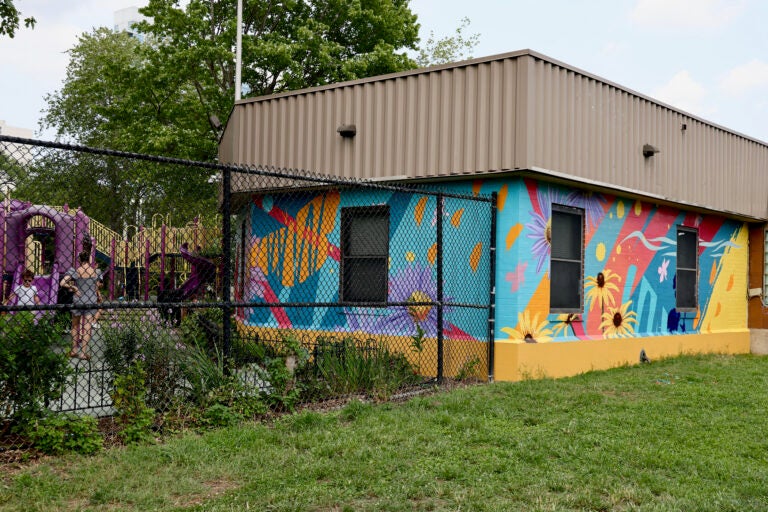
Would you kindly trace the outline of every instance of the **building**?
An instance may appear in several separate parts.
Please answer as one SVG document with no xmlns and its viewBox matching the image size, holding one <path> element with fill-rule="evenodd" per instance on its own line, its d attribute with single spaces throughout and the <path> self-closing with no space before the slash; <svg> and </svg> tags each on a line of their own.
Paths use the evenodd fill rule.
<svg viewBox="0 0 768 512">
<path fill-rule="evenodd" d="M 4 121 L 0 119 L 0 135 L 31 139 L 33 136 L 33 130 L 29 129 L 11 126 Z M 0 198 L 8 197 L 9 193 L 14 189 L 14 185 L 6 173 L 0 170 Z M 20 164 L 24 164 L 28 163 L 31 157 L 29 151 L 23 151 L 9 152 L 6 147 L 2 150 L 7 156 L 15 160 Z"/>
<path fill-rule="evenodd" d="M 134 37 L 140 41 L 144 42 L 144 35 L 136 30 L 133 25 L 142 21 L 146 21 L 149 19 L 141 14 L 138 6 L 131 6 L 114 11 L 114 32 L 126 32 L 129 36 Z"/>
<path fill-rule="evenodd" d="M 0 120 L 0 135 L 13 136 L 13 137 L 26 138 L 31 139 L 33 136 L 33 130 L 24 128 L 16 127 L 8 125 L 4 120 Z"/>
<path fill-rule="evenodd" d="M 539 53 L 525 50 L 491 57 L 241 101 L 236 104 L 219 145 L 220 162 L 302 169 L 346 178 L 431 183 L 460 194 L 497 194 L 496 254 L 478 254 L 474 266 L 493 270 L 496 286 L 494 325 L 495 355 L 491 372 L 498 380 L 517 380 L 527 375 L 561 376 L 637 362 L 641 353 L 653 359 L 691 352 L 766 352 L 766 298 L 765 231 L 768 214 L 768 144 L 718 126 Z M 400 261 L 404 247 L 390 237 L 388 253 L 391 268 L 430 268 L 428 247 L 415 242 L 408 262 Z M 305 205 L 315 202 L 334 209 L 326 213 L 342 224 L 344 191 L 338 197 L 308 190 Z M 281 208 L 279 197 L 259 195 L 256 188 L 242 230 L 255 232 L 264 199 Z M 419 198 L 395 206 L 373 193 L 366 204 L 386 206 L 386 216 L 404 208 L 403 219 L 418 219 Z M 343 245 L 338 228 L 315 234 L 322 239 Z M 337 277 L 338 287 L 325 298 L 339 300 L 345 283 Z M 474 247 L 470 235 L 463 250 L 469 255 Z M 328 328 L 306 324 L 305 330 Z M 264 323 L 275 320 L 263 312 Z M 473 278 L 468 272 L 459 281 Z"/>
</svg>

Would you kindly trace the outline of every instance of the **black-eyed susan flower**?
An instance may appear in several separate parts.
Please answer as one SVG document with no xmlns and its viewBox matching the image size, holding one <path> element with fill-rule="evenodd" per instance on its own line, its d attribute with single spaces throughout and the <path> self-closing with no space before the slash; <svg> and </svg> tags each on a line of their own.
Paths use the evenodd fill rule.
<svg viewBox="0 0 768 512">
<path fill-rule="evenodd" d="M 606 338 L 612 338 L 631 337 L 634 333 L 634 329 L 633 324 L 637 324 L 636 312 L 628 310 L 633 301 L 629 301 L 618 307 L 609 307 L 608 311 L 604 312 L 602 316 L 602 322 L 600 326 Z"/>
<path fill-rule="evenodd" d="M 620 292 L 616 283 L 622 279 L 618 274 L 606 269 L 595 276 L 588 276 L 585 281 L 586 293 L 586 299 L 590 311 L 593 309 L 595 304 L 599 304 L 601 311 L 608 307 L 614 307 L 616 302 L 613 294 Z"/>
<path fill-rule="evenodd" d="M 507 334 L 510 340 L 519 343 L 542 343 L 551 341 L 552 331 L 546 327 L 547 323 L 546 319 L 540 322 L 538 313 L 531 319 L 530 312 L 528 310 L 518 314 L 518 322 L 517 327 L 513 329 L 508 327 L 501 328 L 501 331 Z"/>
</svg>

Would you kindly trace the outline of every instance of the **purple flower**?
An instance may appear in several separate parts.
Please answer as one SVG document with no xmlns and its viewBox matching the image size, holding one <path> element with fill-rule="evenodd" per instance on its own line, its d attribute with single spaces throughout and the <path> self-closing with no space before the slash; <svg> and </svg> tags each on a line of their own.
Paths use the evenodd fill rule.
<svg viewBox="0 0 768 512">
<path fill-rule="evenodd" d="M 417 303 L 437 301 L 437 287 L 432 268 L 421 264 L 417 263 L 404 268 L 389 281 L 389 302 L 413 302 Z M 417 325 L 421 326 L 427 336 L 435 336 L 437 332 L 437 308 L 431 305 L 416 305 L 414 306 L 398 306 L 390 308 L 390 314 L 378 321 L 374 327 L 383 333 L 398 334 L 410 334 L 416 332 Z M 444 301 L 451 300 L 444 296 Z"/>
<path fill-rule="evenodd" d="M 567 204 L 582 207 L 585 209 L 587 223 L 591 227 L 597 227 L 600 223 L 605 215 L 605 205 L 607 201 L 603 195 L 593 192 L 576 191 L 570 194 L 566 200 Z"/>
<path fill-rule="evenodd" d="M 536 212 L 532 211 L 530 213 L 533 220 L 531 223 L 527 223 L 526 226 L 530 231 L 527 235 L 527 237 L 534 240 L 533 246 L 531 252 L 537 259 L 536 272 L 539 273 L 542 267 L 549 257 L 551 249 L 551 228 L 548 217 L 546 218 Z"/>
<path fill-rule="evenodd" d="M 540 273 L 542 267 L 549 257 L 551 252 L 551 205 L 554 203 L 558 204 L 571 205 L 572 197 L 565 197 L 556 190 L 546 186 L 541 186 L 537 189 L 536 198 L 540 213 L 533 211 L 529 212 L 533 220 L 531 223 L 527 223 L 526 226 L 530 231 L 526 236 L 534 241 L 532 249 L 532 253 L 537 259 L 536 273 Z"/>
</svg>

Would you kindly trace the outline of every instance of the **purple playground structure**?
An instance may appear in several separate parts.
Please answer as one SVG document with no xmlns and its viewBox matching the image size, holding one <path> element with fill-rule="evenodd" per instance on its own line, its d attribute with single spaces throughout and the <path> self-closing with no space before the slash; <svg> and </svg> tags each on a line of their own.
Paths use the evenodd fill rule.
<svg viewBox="0 0 768 512">
<path fill-rule="evenodd" d="M 34 277 L 34 283 L 38 290 L 38 296 L 42 304 L 52 304 L 56 303 L 61 274 L 73 266 L 77 254 L 91 241 L 89 233 L 89 218 L 79 209 L 72 213 L 66 205 L 61 210 L 45 205 L 35 205 L 15 199 L 10 201 L 6 200 L 0 212 L 0 255 L 2 259 L 3 279 L 2 296 L 3 300 L 15 286 L 21 283 L 21 276 L 26 267 L 28 259 L 28 237 L 37 237 L 45 240 L 48 246 L 42 253 L 52 255 L 52 261 L 47 261 L 45 267 L 48 272 Z"/>
<path fill-rule="evenodd" d="M 108 283 L 104 291 L 109 301 L 118 297 L 130 300 L 149 300 L 150 280 L 156 279 L 159 301 L 181 302 L 193 297 L 216 277 L 216 263 L 190 252 L 185 237 L 196 243 L 198 237 L 197 224 L 193 223 L 193 232 L 180 235 L 181 231 L 164 225 L 152 235 L 151 230 L 140 229 L 131 240 L 125 239 L 101 226 L 98 222 L 93 222 L 80 208 L 73 210 L 66 206 L 60 208 L 46 205 L 36 205 L 16 199 L 5 199 L 0 210 L 0 256 L 2 260 L 2 285 L 0 299 L 5 300 L 16 285 L 20 284 L 23 271 L 28 267 L 36 273 L 33 284 L 37 287 L 41 304 L 56 304 L 61 276 L 74 265 L 78 254 L 85 249 L 91 249 L 92 261 L 98 262 Z M 186 280 L 175 289 L 175 256 L 180 256 L 186 269 Z M 159 263 L 159 272 L 150 273 L 151 266 L 156 259 Z M 115 287 L 118 276 L 122 281 L 122 287 Z M 170 272 L 166 267 L 166 261 L 172 262 Z"/>
</svg>

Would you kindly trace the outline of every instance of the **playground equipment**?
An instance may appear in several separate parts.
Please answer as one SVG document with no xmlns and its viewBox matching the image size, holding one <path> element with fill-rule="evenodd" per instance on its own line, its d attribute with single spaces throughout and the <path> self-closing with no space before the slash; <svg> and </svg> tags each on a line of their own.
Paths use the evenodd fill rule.
<svg viewBox="0 0 768 512">
<path fill-rule="evenodd" d="M 170 227 L 162 216 L 154 215 L 151 227 L 133 227 L 133 233 L 125 237 L 88 217 L 80 208 L 74 210 L 66 206 L 35 205 L 15 199 L 5 199 L 0 210 L 0 255 L 2 259 L 2 287 L 0 294 L 4 300 L 13 288 L 21 282 L 21 275 L 25 267 L 33 270 L 40 300 L 44 304 L 56 303 L 61 274 L 74 266 L 78 254 L 83 250 L 90 250 L 94 260 L 104 272 L 107 283 L 105 294 L 109 299 L 150 300 L 150 292 L 156 290 L 158 295 L 177 297 L 185 301 L 217 277 L 217 266 L 210 260 L 200 256 L 201 250 L 216 251 L 211 247 L 219 242 L 220 234 L 215 228 L 204 228 L 199 217 L 181 228 Z M 158 226 L 155 222 L 159 216 L 161 222 Z M 195 248 L 194 252 L 189 249 L 190 245 Z"/>
<path fill-rule="evenodd" d="M 38 289 L 40 301 L 44 304 L 56 303 L 60 274 L 73 266 L 76 254 L 82 249 L 88 234 L 89 220 L 81 210 L 71 211 L 66 207 L 59 209 L 43 205 L 35 205 L 17 200 L 5 200 L 0 213 L 0 254 L 2 258 L 2 298 L 5 299 L 12 288 L 21 283 L 21 276 L 25 268 L 32 268 L 36 270 L 34 282 Z M 30 250 L 37 244 L 44 245 L 43 250 L 36 251 Z M 42 274 L 41 269 L 48 270 Z"/>
</svg>

